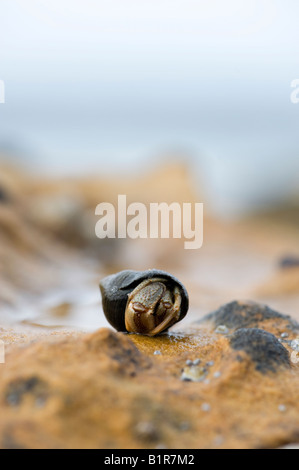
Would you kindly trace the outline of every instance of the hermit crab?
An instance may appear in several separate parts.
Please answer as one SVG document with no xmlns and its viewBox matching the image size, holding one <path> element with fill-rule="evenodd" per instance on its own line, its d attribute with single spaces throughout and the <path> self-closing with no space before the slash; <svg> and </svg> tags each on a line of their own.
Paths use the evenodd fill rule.
<svg viewBox="0 0 299 470">
<path fill-rule="evenodd" d="M 103 310 L 107 320 L 116 330 L 144 334 L 142 335 L 154 336 L 166 330 L 170 327 L 184 318 L 188 310 L 189 303 L 188 294 L 185 288 L 180 281 L 170 274 L 164 271 L 153 269 L 144 271 L 125 270 L 106 277 L 100 282 Z"/>
</svg>

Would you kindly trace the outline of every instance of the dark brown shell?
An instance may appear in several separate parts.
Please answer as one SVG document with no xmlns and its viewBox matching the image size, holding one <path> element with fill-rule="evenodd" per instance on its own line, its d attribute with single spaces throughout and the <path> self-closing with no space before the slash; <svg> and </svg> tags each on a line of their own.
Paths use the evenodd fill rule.
<svg viewBox="0 0 299 470">
<path fill-rule="evenodd" d="M 102 298 L 103 311 L 108 322 L 118 331 L 126 331 L 125 322 L 125 312 L 128 296 L 136 287 L 138 285 L 145 280 L 155 278 L 163 278 L 168 285 L 173 288 L 176 286 L 179 288 L 181 295 L 181 310 L 179 320 L 180 321 L 184 318 L 188 310 L 189 304 L 189 299 L 187 291 L 181 282 L 169 273 L 161 270 L 151 269 L 152 270 L 143 271 L 125 270 L 105 277 L 100 283 L 100 287 Z"/>
</svg>

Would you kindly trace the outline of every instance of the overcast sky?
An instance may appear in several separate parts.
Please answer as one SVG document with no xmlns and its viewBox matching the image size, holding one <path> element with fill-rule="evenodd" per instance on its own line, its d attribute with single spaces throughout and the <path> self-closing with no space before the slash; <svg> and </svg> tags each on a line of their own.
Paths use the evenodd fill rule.
<svg viewBox="0 0 299 470">
<path fill-rule="evenodd" d="M 239 201 L 273 197 L 273 181 L 278 194 L 295 185 L 299 175 L 298 141 L 299 107 L 290 102 L 291 80 L 299 78 L 298 29 L 299 2 L 260 0 L 183 0 L 106 0 L 1 0 L 0 29 L 0 77 L 6 84 L 6 103 L 0 106 L 0 148 L 25 155 L 43 167 L 79 169 L 89 164 L 111 167 L 116 163 L 121 166 L 140 164 L 156 152 L 174 148 L 189 152 L 204 169 L 213 189 L 223 190 L 224 205 L 230 205 L 240 192 Z M 271 175 L 272 185 L 263 184 L 266 171 Z M 238 187 L 238 180 L 242 180 L 242 188 Z"/>
</svg>

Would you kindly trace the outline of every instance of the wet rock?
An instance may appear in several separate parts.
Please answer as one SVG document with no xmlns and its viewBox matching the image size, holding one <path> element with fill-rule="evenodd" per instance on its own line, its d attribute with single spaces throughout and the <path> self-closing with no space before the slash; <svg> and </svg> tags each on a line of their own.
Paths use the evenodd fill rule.
<svg viewBox="0 0 299 470">
<path fill-rule="evenodd" d="M 295 351 L 299 352 L 299 338 L 297 338 L 293 340 L 290 343 L 290 347 Z"/>
<path fill-rule="evenodd" d="M 37 336 L 33 342 L 11 344 L 7 349 L 5 366 L 1 368 L 0 397 L 0 448 L 103 448 L 110 449 L 155 448 L 162 444 L 167 448 L 247 448 L 274 447 L 295 441 L 298 428 L 299 406 L 298 400 L 299 374 L 295 373 L 299 364 L 289 365 L 288 354 L 291 350 L 287 342 L 285 348 L 271 332 L 259 329 L 238 329 L 231 335 L 215 334 L 215 324 L 211 322 L 199 326 L 193 333 L 169 333 L 155 337 L 121 333 L 105 328 L 90 334 L 77 333 L 53 335 L 41 338 Z M 181 378 L 183 368 L 193 369 L 191 373 L 205 367 L 205 380 L 184 382 Z M 288 342 L 296 337 L 290 330 Z M 285 320 L 277 317 L 276 322 L 285 324 Z M 163 352 L 158 357 L 153 355 L 156 350 Z M 189 424 L 182 431 L 182 423 Z M 281 412 L 281 405 L 285 405 L 285 411 Z M 219 440 L 219 436 L 225 436 L 225 440 Z M 241 360 L 235 360 L 238 354 Z"/>
<path fill-rule="evenodd" d="M 125 375 L 134 375 L 139 371 L 151 367 L 151 363 L 150 359 L 143 355 L 135 345 L 129 340 L 129 335 L 125 335 L 113 331 L 107 328 L 104 328 L 84 337 L 84 343 L 89 351 L 98 352 L 99 358 L 105 356 L 105 363 L 109 357 L 111 362 L 108 366 L 108 370 L 116 372 Z"/>
<path fill-rule="evenodd" d="M 289 316 L 278 312 L 265 305 L 253 302 L 233 301 L 221 307 L 215 311 L 205 316 L 199 323 L 212 322 L 216 329 L 223 325 L 232 330 L 235 330 L 239 328 L 257 328 L 266 323 L 286 324 L 287 327 L 299 331 L 299 324 Z"/>
<path fill-rule="evenodd" d="M 0 364 L 0 448 L 128 448 L 250 448 L 275 447 L 298 441 L 299 401 L 299 363 L 297 347 L 298 325 L 292 318 L 262 305 L 236 301 L 222 306 L 188 331 L 181 324 L 179 333 L 170 332 L 155 338 L 116 333 L 109 329 L 103 329 L 87 334 L 62 330 L 51 331 L 38 327 L 29 334 L 23 323 L 11 331 L 0 327 L 0 339 L 5 342 L 5 364 Z M 115 205 L 117 194 L 127 194 L 128 202 L 199 201 L 202 197 L 193 191 L 189 176 L 180 168 L 167 165 L 163 171 L 146 172 L 143 177 L 115 178 L 95 177 L 63 180 L 35 177 L 19 172 L 1 171 L 0 187 L 5 190 L 0 197 L 0 312 L 3 316 L 5 304 L 13 304 L 20 319 L 26 297 L 39 309 L 36 300 L 57 287 L 63 292 L 65 278 L 73 287 L 79 284 L 74 266 L 81 272 L 88 246 L 100 271 L 105 261 L 109 272 L 125 268 L 142 269 L 155 265 L 166 268 L 190 265 L 185 251 L 180 259 L 178 247 L 179 240 L 97 240 L 94 234 L 94 209 L 99 202 L 106 201 Z M 205 218 L 205 227 L 212 249 L 203 255 L 200 274 L 195 253 L 190 253 L 192 260 L 191 267 L 196 265 L 196 283 L 191 272 L 184 271 L 192 293 L 193 313 L 201 315 L 217 302 L 232 298 L 240 288 L 235 276 L 243 269 L 245 279 L 249 256 L 239 261 L 238 256 L 250 246 L 257 263 L 276 259 L 281 250 L 297 253 L 298 236 L 292 243 L 274 230 L 262 232 L 256 223 L 224 224 Z M 285 261 L 263 292 L 275 296 L 299 292 L 299 270 L 293 259 Z M 51 314 L 57 324 L 63 325 L 76 303 L 78 316 L 84 319 L 85 312 L 78 296 L 56 299 Z M 218 266 L 236 265 L 228 275 L 226 292 L 216 281 Z M 204 380 L 181 380 L 182 371 L 194 377 L 204 368 Z M 280 305 L 287 305 L 287 310 L 298 315 L 296 303 L 284 297 Z M 74 247 L 84 248 L 84 256 L 77 258 Z M 248 334 L 248 329 L 259 329 L 254 334 Z M 254 271 L 254 260 L 247 271 Z M 206 283 L 206 273 L 211 279 Z M 248 284 L 252 281 L 249 273 Z"/>
<path fill-rule="evenodd" d="M 10 202 L 10 198 L 7 191 L 2 187 L 0 185 L 0 204 L 5 204 Z"/>
<path fill-rule="evenodd" d="M 9 383 L 6 389 L 5 395 L 5 399 L 8 404 L 12 406 L 17 406 L 21 404 L 26 395 L 30 395 L 34 398 L 36 406 L 41 406 L 45 402 L 48 392 L 47 388 L 47 384 L 37 376 L 32 376 L 25 379 L 18 379 L 13 381 Z"/>
<path fill-rule="evenodd" d="M 270 371 L 272 372 L 276 372 L 279 366 L 290 367 L 289 354 L 287 350 L 278 340 L 274 335 L 266 331 L 256 328 L 241 328 L 234 332 L 230 339 L 230 344 L 233 349 L 245 351 L 251 358 L 255 365 L 256 370 L 265 373 Z"/>
<path fill-rule="evenodd" d="M 287 268 L 299 267 L 299 257 L 297 256 L 290 255 L 282 258 L 281 259 L 279 262 L 279 267 L 284 269 Z"/>
</svg>

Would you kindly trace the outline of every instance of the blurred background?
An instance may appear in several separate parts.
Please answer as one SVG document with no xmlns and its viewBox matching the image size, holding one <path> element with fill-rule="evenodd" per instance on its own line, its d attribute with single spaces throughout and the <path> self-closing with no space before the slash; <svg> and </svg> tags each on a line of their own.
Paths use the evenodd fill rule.
<svg viewBox="0 0 299 470">
<path fill-rule="evenodd" d="M 291 0 L 210 1 L 202 0 L 155 0 L 150 2 L 141 0 L 71 0 L 2 0 L 0 24 L 0 72 L 6 86 L 6 104 L 0 108 L 0 148 L 2 152 L 18 158 L 21 162 L 46 171 L 64 173 L 88 171 L 130 171 L 169 153 L 187 156 L 200 176 L 204 172 L 211 203 L 217 212 L 241 212 L 250 207 L 278 201 L 297 191 L 299 171 L 298 142 L 299 107 L 291 103 L 291 81 L 299 76 L 298 40 L 299 36 L 297 21 L 299 5 Z"/>
<path fill-rule="evenodd" d="M 141 0 L 2 0 L 0 20 L 0 79 L 5 82 L 5 104 L 0 104 L 0 186 L 1 258 L 3 318 L 8 318 L 7 308 L 12 308 L 21 319 L 39 316 L 41 308 L 36 296 L 48 306 L 58 307 L 58 315 L 69 312 L 69 304 L 85 304 L 83 292 L 77 290 L 80 278 L 93 272 L 89 265 L 95 262 L 96 278 L 117 268 L 158 266 L 182 271 L 188 285 L 197 292 L 201 300 L 194 300 L 195 307 L 201 306 L 201 312 L 236 295 L 270 276 L 279 259 L 286 255 L 297 258 L 299 190 L 299 105 L 291 102 L 291 81 L 299 77 L 298 30 L 299 4 L 291 0 L 226 0 L 154 0 L 150 2 Z M 114 201 L 118 194 L 129 194 L 129 201 L 164 201 L 203 202 L 205 209 L 205 247 L 195 254 L 181 252 L 179 264 L 176 244 L 148 244 L 96 240 L 94 209 L 101 201 Z M 299 292 L 298 279 L 281 281 L 286 291 L 294 284 L 292 294 Z M 294 305 L 287 296 L 277 305 L 291 312 Z M 95 305 L 98 294 L 93 285 L 90 304 Z M 44 295 L 56 279 L 52 298 Z M 41 268 L 41 252 L 47 259 Z M 62 293 L 57 296 L 57 282 Z"/>
</svg>

